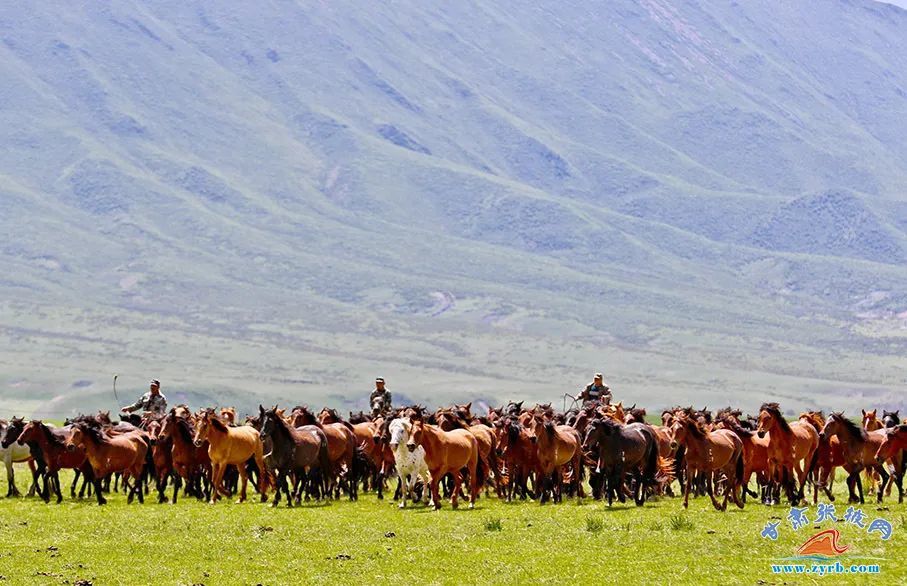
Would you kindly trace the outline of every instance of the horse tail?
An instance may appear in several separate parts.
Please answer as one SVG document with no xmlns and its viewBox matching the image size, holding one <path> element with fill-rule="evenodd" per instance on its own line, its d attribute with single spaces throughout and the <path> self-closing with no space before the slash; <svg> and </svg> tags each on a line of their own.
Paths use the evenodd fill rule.
<svg viewBox="0 0 907 586">
<path fill-rule="evenodd" d="M 659 459 L 659 455 L 656 440 L 655 442 L 653 437 L 653 441 L 647 442 L 648 446 L 648 452 L 646 456 L 646 461 L 643 476 L 643 483 L 654 484 L 656 480 L 656 476 L 658 471 Z"/>
<path fill-rule="evenodd" d="M 738 455 L 735 467 L 735 482 L 739 485 L 743 483 L 744 479 L 744 461 L 743 452 L 742 447 Z"/>
<path fill-rule="evenodd" d="M 327 437 L 322 431 L 319 438 L 320 442 L 318 456 L 319 465 L 322 484 L 321 488 L 322 494 L 326 494 L 328 480 L 332 473 L 331 463 L 329 454 Z"/>
<path fill-rule="evenodd" d="M 480 456 L 478 456 L 476 464 L 476 486 L 479 487 L 483 486 L 485 482 L 489 467 L 484 458 Z"/>
<path fill-rule="evenodd" d="M 804 478 L 811 478 L 813 473 L 816 469 L 819 457 L 820 450 L 818 444 L 813 451 L 812 455 L 805 474 Z"/>
<path fill-rule="evenodd" d="M 674 462 L 662 456 L 658 456 L 658 465 L 657 478 L 660 478 L 667 482 L 669 482 L 675 478 Z"/>
</svg>

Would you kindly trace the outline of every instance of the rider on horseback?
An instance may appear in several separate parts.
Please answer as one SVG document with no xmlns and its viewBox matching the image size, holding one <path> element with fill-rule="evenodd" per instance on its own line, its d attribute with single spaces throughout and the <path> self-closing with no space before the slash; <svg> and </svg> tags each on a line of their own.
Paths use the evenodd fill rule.
<svg viewBox="0 0 907 586">
<path fill-rule="evenodd" d="M 612 396 L 609 386 L 603 383 L 603 375 L 600 373 L 595 373 L 593 382 L 586 386 L 578 397 L 585 402 L 601 402 L 605 404 L 610 404 Z"/>
<path fill-rule="evenodd" d="M 379 377 L 375 379 L 375 388 L 370 395 L 370 405 L 374 415 L 379 415 L 387 413 L 391 410 L 391 394 L 385 387 L 385 382 L 383 378 Z"/>
<path fill-rule="evenodd" d="M 165 415 L 167 404 L 166 397 L 160 391 L 160 382 L 155 379 L 150 381 L 149 392 L 145 393 L 139 400 L 132 404 L 121 409 L 121 413 L 131 413 L 140 409 L 144 412 L 150 412 L 156 415 Z"/>
</svg>

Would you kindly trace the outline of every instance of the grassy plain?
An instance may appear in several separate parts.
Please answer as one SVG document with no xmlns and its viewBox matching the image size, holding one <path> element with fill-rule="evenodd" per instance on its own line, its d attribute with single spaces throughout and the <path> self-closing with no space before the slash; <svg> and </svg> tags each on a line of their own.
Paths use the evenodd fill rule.
<svg viewBox="0 0 907 586">
<path fill-rule="evenodd" d="M 482 497 L 475 510 L 444 508 L 438 513 L 419 506 L 402 511 L 369 493 L 355 503 L 344 501 L 275 509 L 259 503 L 206 505 L 187 498 L 175 505 L 127 505 L 122 495 L 113 495 L 108 506 L 99 508 L 92 500 L 46 505 L 36 499 L 0 499 L 0 584 L 75 584 L 84 579 L 94 584 L 198 584 L 389 583 L 472 584 L 476 583 L 717 584 L 867 583 L 876 579 L 898 584 L 907 580 L 904 533 L 907 528 L 907 506 L 886 501 L 881 512 L 874 503 L 862 506 L 869 520 L 882 516 L 892 521 L 895 530 L 889 541 L 840 521 L 841 543 L 852 546 L 848 563 L 878 563 L 882 568 L 879 576 L 774 576 L 769 565 L 794 554 L 795 548 L 829 522 L 793 530 L 786 519 L 789 507 L 753 505 L 723 513 L 715 512 L 705 498 L 695 499 L 685 513 L 678 499 L 666 498 L 639 508 L 631 505 L 608 507 L 592 500 L 541 506 L 526 501 L 510 504 Z M 772 519 L 781 521 L 778 541 L 760 538 L 761 529 Z M 837 517 L 844 517 L 843 486 L 838 482 Z M 816 508 L 806 514 L 814 521 Z"/>
</svg>

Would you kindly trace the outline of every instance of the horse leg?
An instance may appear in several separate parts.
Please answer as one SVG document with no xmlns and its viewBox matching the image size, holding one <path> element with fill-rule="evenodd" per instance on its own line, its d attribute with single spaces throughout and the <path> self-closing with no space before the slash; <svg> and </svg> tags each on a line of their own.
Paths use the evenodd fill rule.
<svg viewBox="0 0 907 586">
<path fill-rule="evenodd" d="M 430 504 L 433 504 L 434 508 L 438 511 L 441 507 L 441 503 L 439 491 L 439 484 L 442 479 L 439 473 L 433 473 L 431 476 L 431 481 L 430 485 L 431 495 L 432 500 Z"/>
<path fill-rule="evenodd" d="M 398 470 L 398 481 L 402 486 L 400 502 L 397 507 L 401 509 L 405 508 L 408 494 L 413 488 L 415 484 L 415 474 L 411 474 L 411 481 L 408 482 L 403 473 Z"/>
<path fill-rule="evenodd" d="M 688 466 L 685 470 L 683 488 L 684 497 L 683 506 L 685 509 L 688 508 L 689 495 L 690 493 L 692 483 L 691 476 L 691 472 Z"/>
<path fill-rule="evenodd" d="M 715 509 L 721 511 L 722 509 L 714 495 L 713 490 L 713 474 L 710 472 L 705 472 L 705 486 L 706 492 L 710 499 Z"/>
<path fill-rule="evenodd" d="M 458 501 L 461 489 L 462 483 L 462 476 L 459 470 L 457 470 L 452 472 L 453 480 L 453 490 L 451 494 L 450 502 L 453 509 L 458 509 Z"/>
<path fill-rule="evenodd" d="M 6 466 L 7 472 L 8 488 L 7 497 L 17 496 L 21 496 L 15 484 L 14 477 L 14 472 L 12 460 L 12 447 L 5 451 L 4 462 Z"/>
<path fill-rule="evenodd" d="M 29 467 L 32 474 L 32 483 L 27 493 L 26 497 L 32 497 L 36 494 L 38 487 L 38 479 L 40 472 L 36 464 L 34 459 L 29 459 L 28 462 Z"/>
<path fill-rule="evenodd" d="M 60 487 L 60 482 L 58 472 L 55 472 L 53 482 L 54 486 L 54 490 L 57 497 L 56 503 L 61 504 L 63 499 L 62 494 Z"/>
<path fill-rule="evenodd" d="M 181 473 L 177 473 L 174 477 L 173 482 L 173 491 L 172 504 L 176 505 L 177 501 L 179 492 L 182 487 L 183 483 L 182 484 L 183 477 Z M 190 478 L 186 484 L 191 484 L 192 480 Z"/>
<path fill-rule="evenodd" d="M 248 472 L 245 465 L 237 466 L 239 472 L 241 485 L 240 494 L 240 498 L 235 502 L 240 503 L 245 501 L 247 497 Z"/>
<path fill-rule="evenodd" d="M 880 477 L 880 482 L 877 499 L 877 503 L 882 503 L 885 489 L 889 482 L 890 477 L 889 473 L 885 469 L 884 464 L 877 466 L 877 470 Z"/>
</svg>

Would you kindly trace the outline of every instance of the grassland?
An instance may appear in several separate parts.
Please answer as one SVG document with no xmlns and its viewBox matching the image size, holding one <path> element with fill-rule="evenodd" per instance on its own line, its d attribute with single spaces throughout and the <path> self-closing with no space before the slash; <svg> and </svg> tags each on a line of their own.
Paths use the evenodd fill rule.
<svg viewBox="0 0 907 586">
<path fill-rule="evenodd" d="M 714 511 L 705 499 L 696 499 L 685 513 L 677 499 L 666 499 L 643 506 L 607 506 L 591 500 L 543 506 L 481 498 L 476 510 L 453 510 L 448 506 L 436 513 L 419 506 L 403 511 L 368 494 L 355 503 L 345 501 L 275 509 L 259 503 L 207 505 L 186 499 L 175 506 L 151 504 L 127 506 L 123 496 L 114 494 L 107 507 L 66 499 L 62 505 L 45 505 L 37 499 L 0 499 L 0 573 L 4 584 L 73 584 L 86 579 L 96 585 L 129 584 L 451 583 L 516 583 L 753 584 L 905 582 L 907 571 L 904 561 L 907 506 L 888 502 L 880 513 L 874 503 L 862 506 L 870 520 L 881 515 L 893 522 L 896 532 L 888 542 L 842 522 L 838 526 L 842 543 L 852 545 L 852 563 L 879 563 L 881 576 L 773 576 L 769 565 L 792 554 L 813 533 L 812 524 L 795 532 L 786 520 L 788 507 L 747 506 L 745 510 Z M 773 542 L 759 536 L 769 519 L 781 520 L 779 540 Z M 847 508 L 838 498 L 838 517 Z M 815 507 L 807 513 L 814 520 Z"/>
</svg>

